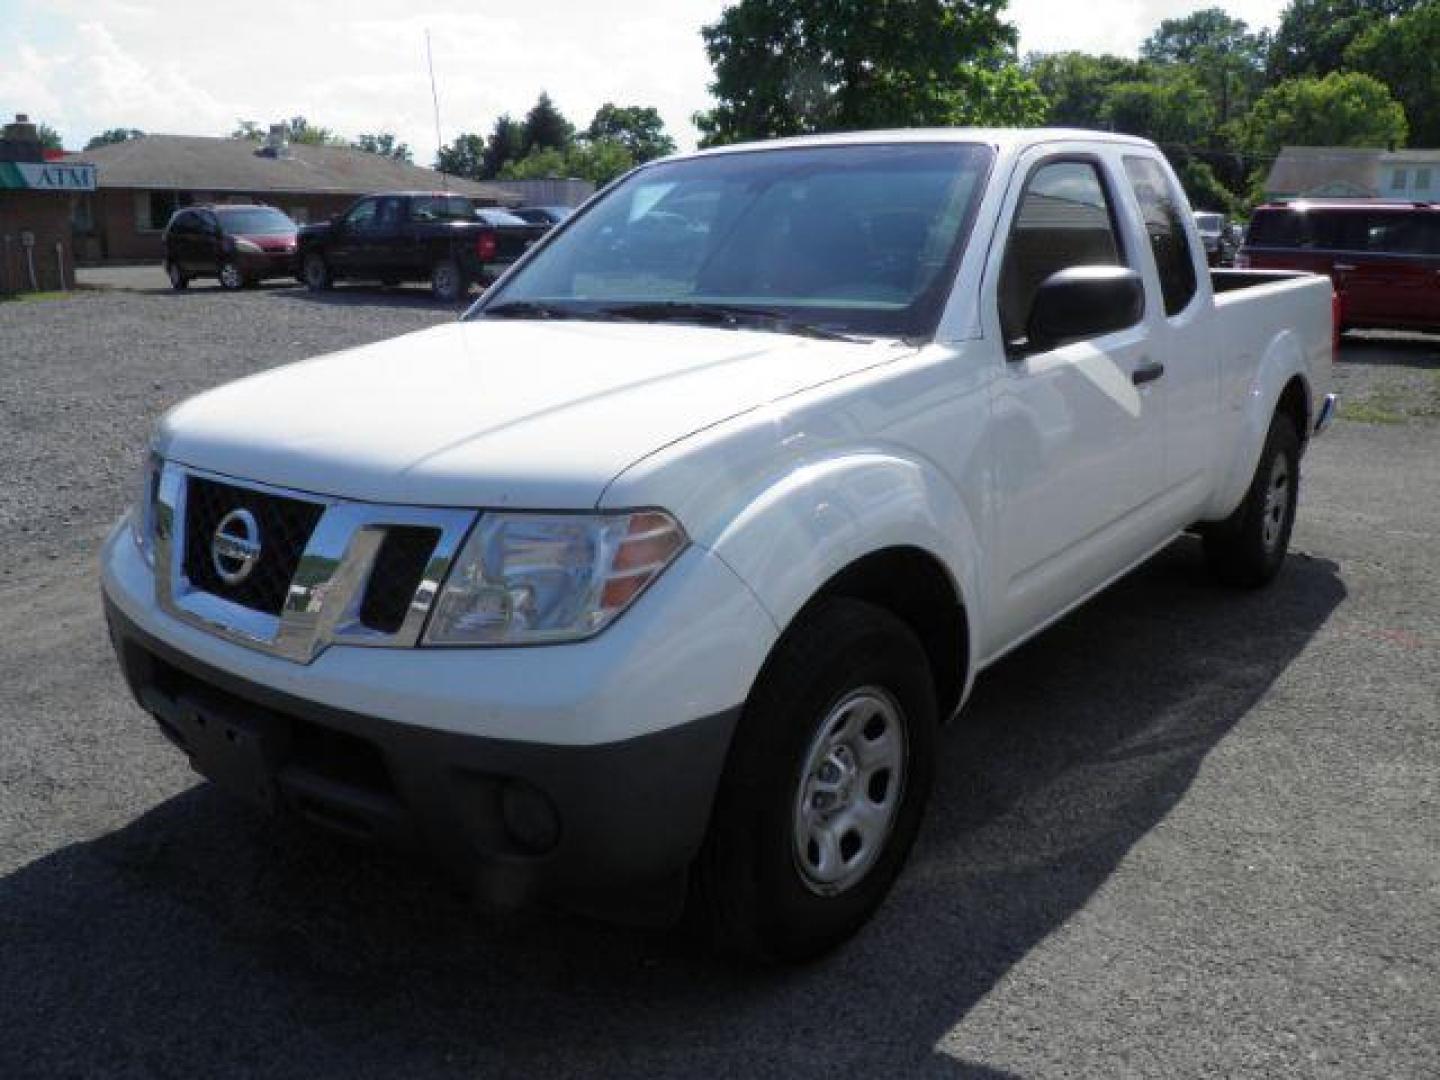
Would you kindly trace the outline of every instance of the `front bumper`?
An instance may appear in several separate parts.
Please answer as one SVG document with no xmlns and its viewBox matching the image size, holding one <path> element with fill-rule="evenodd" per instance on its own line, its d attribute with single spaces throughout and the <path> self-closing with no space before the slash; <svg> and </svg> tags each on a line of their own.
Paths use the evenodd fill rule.
<svg viewBox="0 0 1440 1080">
<path fill-rule="evenodd" d="M 726 565 L 701 548 L 688 549 L 621 620 L 593 639 L 566 645 L 495 649 L 377 648 L 331 645 L 306 664 L 256 651 L 167 613 L 157 604 L 155 579 L 122 520 L 112 532 L 101 554 L 103 591 L 112 638 L 134 695 L 203 774 L 244 797 L 350 835 L 425 849 L 491 899 L 505 904 L 542 896 L 594 913 L 656 922 L 676 913 L 686 870 L 704 835 L 735 717 L 777 634 L 773 623 Z"/>
<path fill-rule="evenodd" d="M 680 913 L 687 869 L 702 839 L 739 707 L 618 743 L 595 746 L 556 746 L 496 739 L 404 725 L 303 700 L 198 662 L 142 630 L 106 599 L 109 632 L 127 682 L 136 699 L 201 773 L 232 794 L 270 812 L 283 811 L 353 839 L 422 850 L 493 903 L 509 906 L 542 898 L 599 914 L 644 922 L 667 922 Z"/>
</svg>

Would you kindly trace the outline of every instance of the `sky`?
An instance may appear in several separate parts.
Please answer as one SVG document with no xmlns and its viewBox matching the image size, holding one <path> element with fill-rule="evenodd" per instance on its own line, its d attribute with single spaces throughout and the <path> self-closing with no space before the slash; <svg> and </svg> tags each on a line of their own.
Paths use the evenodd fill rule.
<svg viewBox="0 0 1440 1080">
<path fill-rule="evenodd" d="M 431 163 L 437 143 L 427 67 L 425 31 L 430 31 L 444 142 L 464 130 L 485 132 L 500 113 L 522 116 L 543 88 L 579 127 L 605 102 L 656 106 L 682 149 L 694 145 L 693 112 L 707 107 L 711 72 L 698 31 L 725 7 L 723 0 L 390 0 L 251 0 L 241 5 L 188 0 L 0 0 L 0 120 L 20 111 L 59 130 L 68 148 L 80 148 L 90 136 L 111 126 L 192 135 L 226 135 L 244 118 L 262 124 L 300 114 L 347 137 L 388 129 L 413 148 L 418 163 Z M 1009 16 L 1019 30 L 1021 52 L 1073 49 L 1131 54 L 1161 20 L 1217 3 L 1255 27 L 1275 25 L 1283 0 L 1010 0 Z"/>
</svg>

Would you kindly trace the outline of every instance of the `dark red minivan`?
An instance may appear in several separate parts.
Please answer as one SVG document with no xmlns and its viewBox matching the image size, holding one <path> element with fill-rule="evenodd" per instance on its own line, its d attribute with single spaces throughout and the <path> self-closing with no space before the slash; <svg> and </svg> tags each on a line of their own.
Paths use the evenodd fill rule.
<svg viewBox="0 0 1440 1080">
<path fill-rule="evenodd" d="M 1380 328 L 1440 331 L 1440 204 L 1354 200 L 1329 202 L 1303 201 L 1260 206 L 1255 210 L 1235 264 L 1239 268 L 1299 270 L 1330 275 L 1339 301 L 1339 321 L 1341 329 Z"/>
</svg>

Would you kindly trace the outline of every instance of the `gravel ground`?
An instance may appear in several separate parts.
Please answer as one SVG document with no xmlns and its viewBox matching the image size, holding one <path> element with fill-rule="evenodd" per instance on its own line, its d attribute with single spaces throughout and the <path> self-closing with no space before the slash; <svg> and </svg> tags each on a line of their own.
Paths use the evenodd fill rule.
<svg viewBox="0 0 1440 1080">
<path fill-rule="evenodd" d="M 1310 456 L 1294 556 L 1272 590 L 1240 596 L 1210 585 L 1193 544 L 1184 540 L 983 677 L 964 722 L 946 734 L 936 800 L 912 864 L 874 925 L 835 957 L 798 972 L 737 971 L 672 935 L 640 934 L 542 913 L 503 917 L 474 911 L 424 868 L 255 817 L 197 781 L 125 695 L 102 633 L 93 552 L 126 496 L 146 426 L 176 398 L 263 366 L 422 327 L 451 316 L 424 299 L 357 291 L 318 301 L 293 288 L 241 294 L 87 294 L 62 301 L 0 304 L 0 542 L 0 877 L 0 1076 L 456 1077 L 489 1074 L 597 1075 L 1292 1076 L 1435 1077 L 1440 1059 L 1440 613 L 1440 487 L 1434 476 L 1440 429 L 1427 403 L 1440 381 L 1437 343 L 1376 338 L 1348 343 L 1339 380 L 1352 408 Z"/>
</svg>

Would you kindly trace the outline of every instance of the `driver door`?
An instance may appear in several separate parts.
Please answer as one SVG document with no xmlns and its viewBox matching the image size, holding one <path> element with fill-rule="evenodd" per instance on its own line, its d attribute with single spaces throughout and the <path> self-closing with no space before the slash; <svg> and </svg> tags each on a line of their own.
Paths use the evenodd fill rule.
<svg viewBox="0 0 1440 1080">
<path fill-rule="evenodd" d="M 1099 586 L 1143 553 L 1149 537 L 1133 520 L 1160 491 L 1163 480 L 1163 442 L 1150 328 L 1143 317 L 1134 326 L 1042 350 L 1027 345 L 1026 327 L 1038 286 L 1055 272 L 1078 266 L 1120 266 L 1141 270 L 1133 227 L 1124 216 L 1120 185 L 1109 163 L 1087 154 L 1065 155 L 1048 150 L 1022 161 L 1008 206 L 1008 222 L 987 271 L 987 325 L 1004 343 L 1004 372 L 993 385 L 993 465 L 996 488 L 991 593 L 996 600 L 998 644 L 1020 638 Z"/>
<path fill-rule="evenodd" d="M 363 199 L 352 206 L 333 229 L 329 247 L 328 258 L 334 271 L 342 276 L 353 276 L 363 273 L 364 269 L 366 245 L 376 220 L 378 200 L 372 197 Z"/>
</svg>

